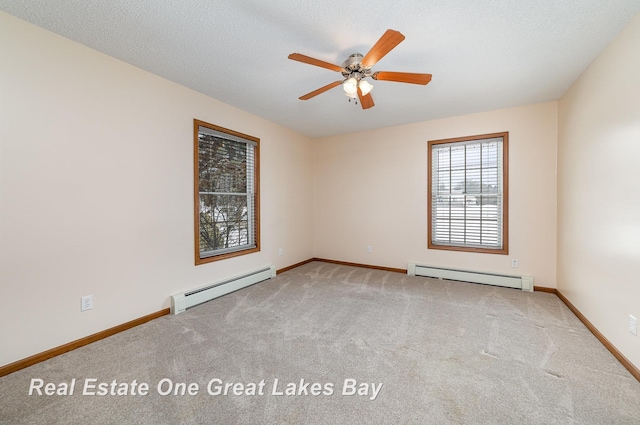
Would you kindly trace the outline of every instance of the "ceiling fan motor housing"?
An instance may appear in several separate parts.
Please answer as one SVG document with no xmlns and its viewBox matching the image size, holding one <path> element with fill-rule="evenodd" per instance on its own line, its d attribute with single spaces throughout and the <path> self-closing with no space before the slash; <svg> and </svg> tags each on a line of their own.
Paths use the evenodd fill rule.
<svg viewBox="0 0 640 425">
<path fill-rule="evenodd" d="M 347 60 L 343 62 L 342 67 L 343 68 L 342 75 L 346 78 L 354 77 L 358 80 L 371 76 L 371 68 L 365 68 L 362 64 L 363 55 L 359 53 L 351 54 Z"/>
</svg>

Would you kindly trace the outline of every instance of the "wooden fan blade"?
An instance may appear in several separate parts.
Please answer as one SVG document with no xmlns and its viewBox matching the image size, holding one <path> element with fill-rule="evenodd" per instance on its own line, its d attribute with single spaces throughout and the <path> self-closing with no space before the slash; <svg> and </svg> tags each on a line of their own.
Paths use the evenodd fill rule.
<svg viewBox="0 0 640 425">
<path fill-rule="evenodd" d="M 307 100 L 318 95 L 335 87 L 341 84 L 342 84 L 343 81 L 339 80 L 341 81 L 336 81 L 329 84 L 311 92 L 299 98 L 301 100 Z"/>
<path fill-rule="evenodd" d="M 409 73 L 399 72 L 382 72 L 375 72 L 372 77 L 376 80 L 392 81 L 399 82 L 407 83 L 424 85 L 428 84 L 431 80 L 432 76 L 431 74 Z"/>
<path fill-rule="evenodd" d="M 293 53 L 288 56 L 289 60 L 290 59 L 317 66 L 329 69 L 338 72 L 342 72 L 342 68 L 340 66 L 336 65 L 323 61 L 301 54 L 297 53 Z"/>
<path fill-rule="evenodd" d="M 367 95 L 363 95 L 361 90 L 358 86 L 357 92 L 358 90 L 358 95 L 361 105 L 363 109 L 368 109 L 374 106 L 374 103 L 371 95 L 369 92 Z"/>
<path fill-rule="evenodd" d="M 362 61 L 363 66 L 367 67 L 371 67 L 406 38 L 399 31 L 388 29 L 364 57 Z"/>
</svg>

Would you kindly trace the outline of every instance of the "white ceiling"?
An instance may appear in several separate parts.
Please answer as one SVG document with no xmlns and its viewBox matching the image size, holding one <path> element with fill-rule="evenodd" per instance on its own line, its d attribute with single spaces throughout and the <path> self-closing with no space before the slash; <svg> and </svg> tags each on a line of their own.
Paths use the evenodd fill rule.
<svg viewBox="0 0 640 425">
<path fill-rule="evenodd" d="M 640 9 L 640 0 L 370 0 L 366 1 L 308 0 L 104 0 L 0 0 L 1 10 L 153 73 L 314 138 L 515 106 L 557 100 L 590 63 Z M 390 71 L 431 73 L 434 79 L 426 86 L 374 80 L 373 98 L 376 106 L 366 111 L 350 103 L 339 86 L 308 101 L 297 100 L 300 96 L 341 78 L 337 72 L 286 59 L 290 53 L 297 52 L 339 65 L 353 52 L 366 53 L 387 29 L 396 29 L 407 38 L 374 66 L 374 71 Z"/>
</svg>

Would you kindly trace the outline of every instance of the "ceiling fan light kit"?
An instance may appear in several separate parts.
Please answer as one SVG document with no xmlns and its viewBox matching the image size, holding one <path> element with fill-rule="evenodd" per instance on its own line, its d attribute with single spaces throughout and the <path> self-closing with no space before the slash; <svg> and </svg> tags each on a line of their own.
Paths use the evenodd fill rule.
<svg viewBox="0 0 640 425">
<path fill-rule="evenodd" d="M 371 70 L 370 68 L 364 68 L 361 61 L 363 57 L 360 53 L 356 53 L 351 55 L 342 65 L 342 74 L 345 79 L 343 86 L 345 93 L 348 97 L 355 98 L 358 96 L 358 88 L 361 90 L 362 94 L 366 96 L 371 91 L 373 87 L 368 81 L 364 80 L 364 78 L 372 77 Z"/>
<path fill-rule="evenodd" d="M 426 85 L 431 81 L 431 74 L 406 73 L 402 72 L 373 72 L 372 67 L 383 57 L 405 39 L 404 35 L 397 31 L 388 29 L 365 56 L 359 53 L 354 53 L 340 66 L 297 53 L 292 53 L 287 57 L 290 59 L 336 71 L 342 74 L 344 80 L 336 81 L 300 97 L 299 100 L 307 100 L 341 84 L 345 93 L 349 98 L 359 99 L 363 109 L 369 109 L 375 105 L 370 93 L 373 88 L 372 84 L 364 79 L 370 78 L 374 80 L 389 81 Z"/>
</svg>

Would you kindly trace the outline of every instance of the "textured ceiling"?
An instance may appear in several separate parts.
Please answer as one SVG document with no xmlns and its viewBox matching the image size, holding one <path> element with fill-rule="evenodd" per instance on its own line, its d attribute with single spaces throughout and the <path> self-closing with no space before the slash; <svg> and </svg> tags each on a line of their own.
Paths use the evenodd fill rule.
<svg viewBox="0 0 640 425">
<path fill-rule="evenodd" d="M 305 0 L 194 0 L 187 2 L 171 0 L 54 0 L 0 0 L 1 10 L 165 78 L 312 137 L 319 137 L 502 108 L 556 100 L 640 9 L 639 0 L 466 0 L 371 0 L 367 1 Z M 366 53 L 387 28 L 403 32 L 406 39 L 374 66 L 374 71 L 390 71 L 432 73 L 433 81 L 426 86 L 374 80 L 373 98 L 376 106 L 366 111 L 350 103 L 339 86 L 308 101 L 297 100 L 299 96 L 341 78 L 339 73 L 286 59 L 289 53 L 297 52 L 339 65 L 353 52 Z"/>
</svg>

